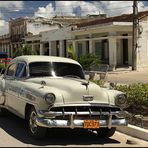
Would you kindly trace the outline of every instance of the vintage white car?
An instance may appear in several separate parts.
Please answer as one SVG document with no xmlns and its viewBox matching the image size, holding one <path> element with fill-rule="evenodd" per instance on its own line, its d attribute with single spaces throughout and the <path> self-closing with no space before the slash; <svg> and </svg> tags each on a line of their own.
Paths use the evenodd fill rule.
<svg viewBox="0 0 148 148">
<path fill-rule="evenodd" d="M 34 56 L 22 56 L 14 58 L 7 67 L 4 74 L 0 78 L 0 114 L 3 114 L 3 111 L 7 109 L 18 116 L 27 120 L 29 132 L 33 138 L 44 138 L 47 128 L 69 128 L 73 129 L 75 128 L 88 129 L 97 131 L 99 136 L 109 137 L 113 135 L 115 131 L 117 126 L 125 126 L 128 124 L 126 119 L 124 117 L 124 113 L 122 108 L 125 104 L 127 99 L 126 95 L 122 92 L 111 89 L 103 88 L 85 79 L 84 72 L 82 66 L 78 62 L 68 58 L 48 56 Z"/>
</svg>

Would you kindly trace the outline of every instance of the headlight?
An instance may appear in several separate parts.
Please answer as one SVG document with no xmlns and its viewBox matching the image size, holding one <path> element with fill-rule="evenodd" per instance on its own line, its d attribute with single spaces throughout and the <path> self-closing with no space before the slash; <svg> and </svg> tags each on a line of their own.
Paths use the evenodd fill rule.
<svg viewBox="0 0 148 148">
<path fill-rule="evenodd" d="M 49 93 L 44 96 L 46 97 L 44 97 L 46 102 L 51 105 L 52 104 L 55 102 L 55 95 L 51 93 Z"/>
<path fill-rule="evenodd" d="M 120 94 L 118 95 L 117 95 L 115 99 L 115 103 L 116 105 L 121 107 L 124 108 L 126 104 L 127 100 L 127 98 L 126 94 Z"/>
</svg>

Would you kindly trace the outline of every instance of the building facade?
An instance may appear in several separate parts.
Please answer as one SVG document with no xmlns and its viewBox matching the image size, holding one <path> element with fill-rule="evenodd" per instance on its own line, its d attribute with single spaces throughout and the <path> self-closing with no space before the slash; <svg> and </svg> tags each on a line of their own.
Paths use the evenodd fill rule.
<svg viewBox="0 0 148 148">
<path fill-rule="evenodd" d="M 67 51 L 68 47 L 72 45 L 77 57 L 90 53 L 97 55 L 103 64 L 108 64 L 111 70 L 114 70 L 119 67 L 127 67 L 132 66 L 132 14 L 124 15 L 113 17 L 101 19 L 97 19 L 74 24 L 71 25 L 71 26 L 43 32 L 40 32 L 38 39 L 38 50 L 40 54 L 56 56 L 63 56 L 68 57 Z M 137 62 L 137 69 L 148 67 L 148 11 L 140 12 L 139 15 L 140 20 L 138 34 Z M 34 38 L 30 38 L 31 41 Z"/>
<path fill-rule="evenodd" d="M 8 54 L 8 57 L 11 57 L 12 54 L 10 50 L 11 46 L 10 48 L 10 34 L 7 34 L 0 36 L 0 52 L 4 52 Z"/>
<path fill-rule="evenodd" d="M 31 43 L 33 50 L 37 50 L 38 53 L 40 53 L 39 49 L 40 43 L 38 43 L 39 41 L 39 33 L 41 32 L 53 30 L 62 28 L 65 26 L 67 26 L 76 22 L 81 22 L 86 21 L 93 20 L 96 18 L 100 19 L 106 17 L 106 15 L 98 15 L 94 16 L 79 17 L 75 16 L 56 16 L 51 19 L 50 19 L 39 17 L 34 18 L 22 17 L 14 19 L 11 18 L 9 22 L 9 42 L 7 42 L 8 40 L 8 35 L 4 35 L 0 37 L 0 50 L 2 51 L 6 50 L 10 57 L 13 57 L 13 53 L 19 48 L 22 47 L 25 42 L 25 38 L 27 38 L 27 42 L 30 43 Z M 49 48 L 48 45 L 48 43 L 43 43 L 43 48 Z M 28 41 L 31 36 L 33 40 L 34 41 Z M 47 54 L 46 50 L 44 53 Z M 37 40 L 35 39 L 38 38 Z"/>
<path fill-rule="evenodd" d="M 109 64 L 110 68 L 114 70 L 115 69 L 119 67 L 132 66 L 132 29 L 133 29 L 132 20 L 133 19 L 132 14 L 126 14 L 128 15 L 124 15 L 113 17 L 107 18 L 100 20 L 96 20 L 84 23 L 78 23 L 77 22 L 76 27 L 77 28 L 72 31 L 72 40 L 67 42 L 71 42 L 78 57 L 87 53 L 92 53 L 98 56 L 102 63 Z M 144 68 L 148 68 L 148 11 L 143 11 L 145 12 L 139 12 L 138 16 L 139 18 L 139 26 L 137 34 L 138 34 L 137 47 L 137 69 L 139 70 Z"/>
<path fill-rule="evenodd" d="M 63 56 L 67 57 L 67 47 L 69 46 L 67 41 L 72 38 L 71 31 L 73 27 L 71 26 L 77 22 L 81 22 L 81 23 L 85 22 L 89 22 L 90 20 L 101 19 L 106 17 L 107 16 L 103 14 L 101 15 L 97 15 L 91 16 L 93 15 L 83 17 L 71 16 L 56 16 L 52 18 L 52 20 L 51 27 L 47 31 L 43 31 L 36 35 L 25 37 L 25 43 L 31 45 L 33 50 L 36 50 L 38 54 L 43 55 Z M 61 23 L 61 26 L 56 26 L 57 23 Z"/>
<path fill-rule="evenodd" d="M 23 44 L 29 44 L 32 46 L 32 50 L 36 50 L 39 55 L 47 55 L 68 57 L 67 51 L 68 47 L 72 46 L 78 58 L 79 57 L 88 53 L 96 54 L 103 64 L 108 64 L 112 70 L 114 70 L 119 67 L 132 66 L 132 28 L 133 30 L 132 19 L 133 19 L 132 14 L 127 14 L 108 18 L 104 17 L 100 18 L 97 16 L 95 19 L 94 17 L 90 18 L 81 18 L 56 17 L 49 21 L 45 20 L 39 21 L 42 18 L 38 18 L 36 21 L 34 20 L 23 21 L 19 24 L 25 24 L 24 26 L 22 25 L 22 29 L 13 29 L 12 30 L 13 26 L 10 22 L 10 28 L 11 28 L 9 36 L 7 36 L 7 42 L 9 38 L 12 42 L 10 47 L 11 51 L 9 53 L 11 56 L 16 46 L 19 46 Z M 144 68 L 148 68 L 148 11 L 143 12 L 139 12 L 138 16 L 139 18 L 139 23 L 137 49 L 137 69 Z M 24 36 L 20 38 L 24 40 L 19 41 L 19 37 L 16 37 L 16 34 L 23 34 Z M 4 40 L 2 44 L 4 45 L 0 44 L 0 50 L 3 51 L 5 46 Z M 18 40 L 21 44 L 20 45 L 16 45 Z M 33 29 L 33 25 L 37 27 L 36 29 Z M 15 24 L 13 28 L 18 28 Z M 43 24 L 46 26 L 44 28 Z"/>
</svg>

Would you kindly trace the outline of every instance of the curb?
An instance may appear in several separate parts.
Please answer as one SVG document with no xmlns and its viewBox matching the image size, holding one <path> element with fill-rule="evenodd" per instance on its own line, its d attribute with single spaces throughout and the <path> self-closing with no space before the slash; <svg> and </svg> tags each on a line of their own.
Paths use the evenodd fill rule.
<svg viewBox="0 0 148 148">
<path fill-rule="evenodd" d="M 118 131 L 126 134 L 132 136 L 143 140 L 148 141 L 148 130 L 146 129 L 141 128 L 133 125 L 128 124 L 128 126 L 117 127 L 117 129 Z"/>
</svg>

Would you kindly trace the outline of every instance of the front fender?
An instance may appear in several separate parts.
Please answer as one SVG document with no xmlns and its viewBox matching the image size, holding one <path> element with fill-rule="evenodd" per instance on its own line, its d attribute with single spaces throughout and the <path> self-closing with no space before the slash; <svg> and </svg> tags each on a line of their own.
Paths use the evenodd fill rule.
<svg viewBox="0 0 148 148">
<path fill-rule="evenodd" d="M 55 104 L 63 104 L 63 99 L 62 94 L 60 90 L 56 88 L 46 86 L 42 87 L 41 85 L 35 84 L 26 84 L 28 85 L 24 84 L 26 85 L 21 85 L 21 90 L 19 96 L 24 98 L 27 101 L 25 102 L 31 104 L 35 106 L 36 110 L 47 110 L 49 106 L 44 99 L 44 96 L 49 93 L 53 93 L 55 96 L 56 97 Z"/>
<path fill-rule="evenodd" d="M 120 94 L 125 94 L 122 92 L 117 90 L 107 89 L 106 90 L 107 95 L 108 93 L 109 101 L 110 106 L 111 105 L 115 105 L 115 100 L 116 96 Z"/>
</svg>

